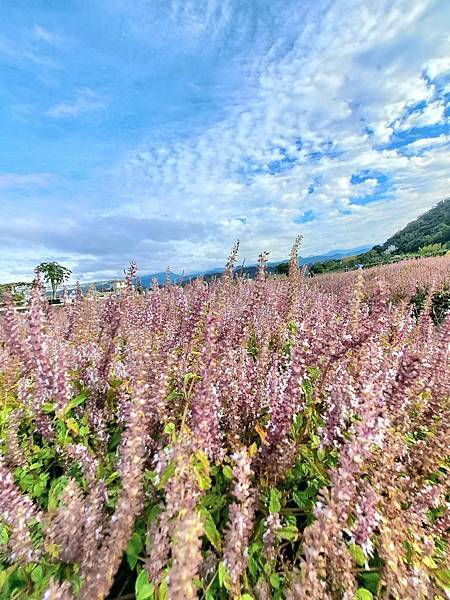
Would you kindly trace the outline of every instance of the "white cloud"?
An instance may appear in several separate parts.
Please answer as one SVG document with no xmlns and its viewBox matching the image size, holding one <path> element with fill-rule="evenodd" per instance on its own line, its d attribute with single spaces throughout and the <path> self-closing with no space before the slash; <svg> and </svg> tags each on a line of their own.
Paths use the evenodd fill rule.
<svg viewBox="0 0 450 600">
<path fill-rule="evenodd" d="M 49 185 L 54 181 L 54 177 L 49 173 L 34 173 L 28 174 L 6 173 L 0 174 L 0 189 L 30 188 L 33 189 L 37 187 L 44 187 Z"/>
<path fill-rule="evenodd" d="M 443 57 L 434 58 L 427 61 L 425 68 L 427 73 L 431 79 L 433 79 L 443 72 L 450 71 L 450 56 L 441 56 Z"/>
<path fill-rule="evenodd" d="M 57 119 L 69 117 L 75 117 L 83 113 L 95 111 L 104 110 L 107 106 L 107 102 L 90 89 L 86 88 L 85 89 L 79 90 L 74 100 L 70 102 L 61 102 L 56 104 L 46 111 L 46 116 Z"/>
<path fill-rule="evenodd" d="M 435 124 L 444 121 L 445 105 L 443 101 L 429 102 L 422 110 L 418 110 L 413 112 L 401 123 L 400 128 L 405 129 L 417 128 Z"/>
<path fill-rule="evenodd" d="M 45 28 L 37 24 L 34 27 L 33 31 L 35 38 L 48 44 L 52 46 L 58 45 L 61 41 L 59 36 Z"/>
<path fill-rule="evenodd" d="M 5 61 L 14 64 L 27 64 L 43 69 L 56 68 L 57 64 L 54 58 L 44 53 L 32 43 L 28 40 L 20 42 L 9 39 L 5 36 L 0 36 L 0 57 Z"/>
<path fill-rule="evenodd" d="M 440 136 L 429 138 L 422 138 L 408 144 L 408 152 L 423 152 L 424 149 L 428 149 L 432 152 L 435 152 L 441 148 L 446 146 L 450 146 L 450 135 L 441 134 Z"/>
<path fill-rule="evenodd" d="M 306 232 L 305 252 L 326 251 L 334 240 L 349 246 L 381 241 L 395 229 L 448 194 L 448 175 L 443 163 L 442 139 L 427 150 L 427 159 L 404 156 L 400 151 L 379 149 L 378 145 L 388 142 L 392 133 L 406 127 L 423 126 L 441 121 L 443 117 L 443 102 L 432 101 L 434 90 L 421 75 L 426 64 L 437 75 L 450 45 L 442 18 L 432 2 L 377 2 L 334 2 L 318 22 L 307 23 L 289 52 L 276 54 L 270 58 L 250 56 L 249 60 L 258 60 L 259 77 L 253 88 L 253 93 L 230 106 L 227 118 L 183 142 L 156 147 L 146 144 L 130 154 L 118 168 L 117 182 L 122 182 L 130 200 L 121 210 L 146 214 L 160 212 L 180 218 L 186 215 L 220 224 L 223 234 L 213 247 L 200 244 L 193 260 L 196 265 L 208 263 L 208 251 L 224 255 L 233 238 L 240 236 L 245 253 L 254 258 L 263 247 L 275 252 L 273 258 L 284 258 L 296 233 L 300 228 Z M 357 186 L 351 186 L 350 176 L 363 168 L 383 172 L 389 179 L 394 199 L 351 208 L 354 214 L 346 214 L 350 197 L 364 196 L 377 190 L 377 180 L 369 179 Z M 307 210 L 313 210 L 319 216 L 316 222 L 299 226 L 292 220 Z M 293 163 L 281 172 L 271 172 L 271 164 L 287 156 Z M 423 111 L 404 120 L 409 106 L 421 101 L 428 103 Z M 182 244 L 175 244 L 180 267 L 184 261 Z M 308 194 L 308 187 L 318 176 L 321 180 L 313 194 Z M 424 25 L 429 37 L 428 44 L 413 43 L 424 35 Z M 313 160 L 311 152 L 319 152 L 321 156 Z M 295 145 L 295 139 L 301 139 L 302 147 Z M 245 215 L 245 224 L 235 217 Z"/>
</svg>

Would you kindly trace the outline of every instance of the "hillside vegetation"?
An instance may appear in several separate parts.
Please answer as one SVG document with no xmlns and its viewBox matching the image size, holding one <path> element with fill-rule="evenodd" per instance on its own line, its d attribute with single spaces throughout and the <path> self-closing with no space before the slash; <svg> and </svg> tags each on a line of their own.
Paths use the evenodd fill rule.
<svg viewBox="0 0 450 600">
<path fill-rule="evenodd" d="M 335 259 L 316 262 L 311 268 L 313 273 L 321 273 L 355 268 L 357 265 L 372 266 L 394 262 L 409 257 L 442 255 L 450 250 L 450 198 L 440 202 L 433 208 L 410 223 L 401 230 L 389 238 L 384 244 L 375 246 L 367 252 Z M 279 265 L 278 271 L 282 273 L 288 271 L 288 264 Z"/>
<path fill-rule="evenodd" d="M 408 224 L 403 229 L 392 236 L 381 246 L 385 250 L 392 246 L 395 247 L 394 253 L 405 253 L 417 252 L 421 248 L 435 244 L 441 244 L 445 245 L 450 243 L 450 198 L 440 202 L 434 207 L 427 212 Z"/>
</svg>

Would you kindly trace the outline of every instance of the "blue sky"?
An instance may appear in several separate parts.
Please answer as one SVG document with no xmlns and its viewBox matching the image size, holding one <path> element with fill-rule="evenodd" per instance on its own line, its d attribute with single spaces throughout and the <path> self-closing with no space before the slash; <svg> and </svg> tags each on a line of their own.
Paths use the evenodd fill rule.
<svg viewBox="0 0 450 600">
<path fill-rule="evenodd" d="M 260 251 L 269 250 L 271 261 L 285 258 L 297 233 L 304 234 L 303 255 L 378 243 L 449 194 L 450 134 L 450 3 L 446 0 L 270 0 L 133 0 L 9 0 L 0 5 L 0 281 L 31 279 L 33 267 L 43 260 L 57 260 L 69 266 L 80 280 L 104 279 L 120 274 L 131 258 L 137 260 L 143 273 L 165 269 L 192 271 L 222 265 L 236 237 L 241 240 L 241 257 L 252 263 Z"/>
</svg>

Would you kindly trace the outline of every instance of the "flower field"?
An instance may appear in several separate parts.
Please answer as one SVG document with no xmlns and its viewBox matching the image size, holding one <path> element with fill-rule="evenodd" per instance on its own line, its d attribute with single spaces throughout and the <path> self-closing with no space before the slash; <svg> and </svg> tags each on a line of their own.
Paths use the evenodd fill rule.
<svg viewBox="0 0 450 600">
<path fill-rule="evenodd" d="M 0 599 L 219 599 L 411 599 L 448 598 L 450 586 L 450 379 L 449 362 L 450 318 L 446 316 L 450 267 L 449 257 L 415 260 L 361 272 L 351 272 L 308 279 L 298 270 L 295 245 L 288 278 L 267 277 L 264 254 L 260 256 L 258 277 L 253 281 L 233 274 L 236 248 L 222 277 L 208 284 L 198 279 L 184 287 L 170 284 L 141 295 L 133 291 L 134 265 L 130 268 L 127 288 L 119 296 L 78 298 L 60 308 L 49 306 L 36 285 L 27 314 L 18 314 L 11 303 L 0 320 Z"/>
</svg>

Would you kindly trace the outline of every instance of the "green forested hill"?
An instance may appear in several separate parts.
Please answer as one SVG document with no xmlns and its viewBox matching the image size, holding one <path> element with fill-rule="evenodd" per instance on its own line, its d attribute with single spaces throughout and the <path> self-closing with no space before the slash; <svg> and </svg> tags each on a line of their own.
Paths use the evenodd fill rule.
<svg viewBox="0 0 450 600">
<path fill-rule="evenodd" d="M 385 250 L 391 246 L 395 246 L 394 253 L 404 253 L 415 252 L 425 246 L 438 243 L 445 244 L 450 241 L 450 197 L 439 203 L 427 212 L 408 224 L 401 230 L 388 239 L 381 247 Z"/>
<path fill-rule="evenodd" d="M 335 260 L 322 261 L 314 264 L 311 269 L 315 273 L 321 273 L 329 271 L 343 270 L 345 268 L 353 268 L 359 264 L 370 266 L 374 266 L 388 261 L 400 259 L 404 255 L 418 254 L 428 256 L 442 254 L 450 249 L 450 198 L 441 201 L 434 207 L 408 224 L 401 230 L 389 238 L 384 244 L 375 246 L 367 252 Z"/>
</svg>

